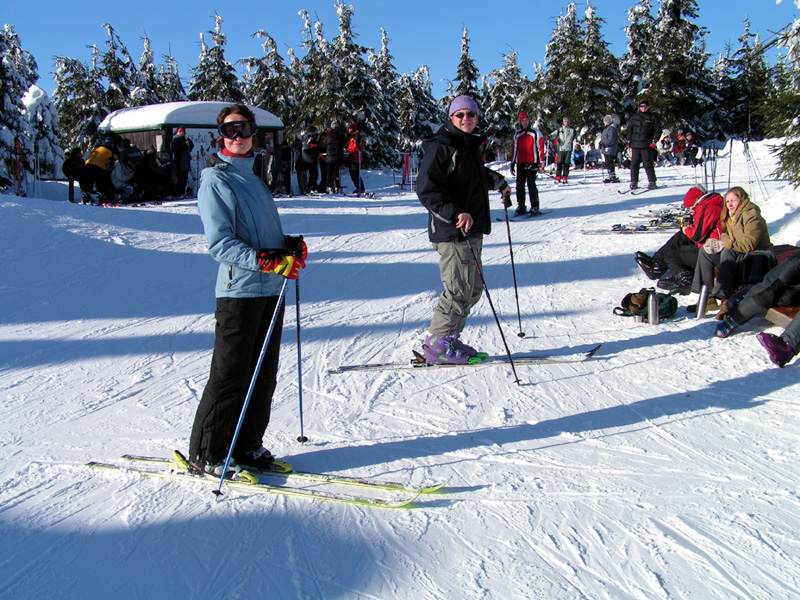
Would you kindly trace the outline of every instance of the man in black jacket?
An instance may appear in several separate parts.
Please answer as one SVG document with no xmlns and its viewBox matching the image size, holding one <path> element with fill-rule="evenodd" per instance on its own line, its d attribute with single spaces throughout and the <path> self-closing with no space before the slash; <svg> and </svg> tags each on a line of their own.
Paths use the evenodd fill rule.
<svg viewBox="0 0 800 600">
<path fill-rule="evenodd" d="M 480 149 L 485 137 L 477 131 L 479 108 L 471 97 L 464 95 L 454 98 L 449 110 L 449 122 L 423 144 L 424 154 L 417 181 L 417 196 L 428 211 L 428 231 L 429 239 L 440 256 L 439 267 L 444 290 L 438 301 L 423 349 L 426 360 L 431 363 L 465 364 L 478 352 L 458 339 L 468 315 L 480 298 L 483 288 L 479 272 L 483 236 L 491 232 L 491 217 L 488 193 L 490 189 L 499 190 L 506 206 L 510 205 L 511 190 L 503 177 L 483 164 Z M 467 244 L 465 236 L 469 238 L 472 249 Z"/>
<path fill-rule="evenodd" d="M 627 125 L 627 134 L 631 151 L 631 180 L 630 189 L 638 189 L 640 162 L 644 162 L 644 167 L 649 182 L 648 189 L 657 187 L 655 170 L 654 165 L 656 144 L 661 132 L 661 122 L 657 115 L 649 111 L 649 104 L 647 100 L 641 99 L 639 107 L 639 111 L 630 118 Z"/>
</svg>

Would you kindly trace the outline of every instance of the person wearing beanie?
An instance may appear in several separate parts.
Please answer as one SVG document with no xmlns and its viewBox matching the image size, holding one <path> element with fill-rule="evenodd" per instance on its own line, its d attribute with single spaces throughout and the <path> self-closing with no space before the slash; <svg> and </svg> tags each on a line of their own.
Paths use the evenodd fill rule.
<svg viewBox="0 0 800 600">
<path fill-rule="evenodd" d="M 356 195 L 361 195 L 365 194 L 365 186 L 361 174 L 361 166 L 365 144 L 365 140 L 359 131 L 357 125 L 353 123 L 348 126 L 347 154 L 348 158 L 348 168 L 351 179 L 354 185 L 354 191 Z"/>
<path fill-rule="evenodd" d="M 571 158 L 575 137 L 575 130 L 570 125 L 570 120 L 568 116 L 563 118 L 562 126 L 552 133 L 548 139 L 556 141 L 556 183 L 560 183 L 567 184 Z"/>
<path fill-rule="evenodd" d="M 544 142 L 541 132 L 531 126 L 529 115 L 525 112 L 520 112 L 513 140 L 511 163 L 511 174 L 516 176 L 516 198 L 518 206 L 515 213 L 515 217 L 527 214 L 525 198 L 525 188 L 527 184 L 530 203 L 530 214 L 535 215 L 540 213 L 538 190 L 536 184 L 536 176 L 540 166 Z"/>
<path fill-rule="evenodd" d="M 656 153 L 656 145 L 661 134 L 661 123 L 659 117 L 649 110 L 649 102 L 643 98 L 640 102 L 638 111 L 629 119 L 626 130 L 631 150 L 631 178 L 630 189 L 637 189 L 640 169 L 642 162 L 649 181 L 648 189 L 657 188 L 657 183 L 654 165 Z"/>
<path fill-rule="evenodd" d="M 652 257 L 642 252 L 636 252 L 635 260 L 650 279 L 658 279 L 658 287 L 671 292 L 676 291 L 682 295 L 689 293 L 700 250 L 708 239 L 719 239 L 721 235 L 720 220 L 723 204 L 723 197 L 717 193 L 708 194 L 703 186 L 697 185 L 690 188 L 684 196 L 684 207 L 691 212 L 691 218 L 685 218 L 682 222 L 680 231 L 676 232 Z M 665 276 L 668 270 L 671 275 Z"/>
<path fill-rule="evenodd" d="M 423 143 L 424 154 L 419 171 L 416 190 L 419 200 L 428 212 L 428 237 L 439 256 L 440 275 L 444 290 L 438 300 L 423 348 L 425 361 L 434 364 L 463 364 L 480 359 L 477 351 L 459 339 L 470 311 L 481 298 L 483 287 L 479 269 L 483 237 L 491 232 L 489 190 L 499 190 L 505 206 L 510 206 L 510 188 L 502 176 L 484 165 L 480 149 L 486 138 L 478 129 L 479 109 L 472 97 L 463 95 L 455 98 L 450 105 L 448 122 Z"/>
</svg>

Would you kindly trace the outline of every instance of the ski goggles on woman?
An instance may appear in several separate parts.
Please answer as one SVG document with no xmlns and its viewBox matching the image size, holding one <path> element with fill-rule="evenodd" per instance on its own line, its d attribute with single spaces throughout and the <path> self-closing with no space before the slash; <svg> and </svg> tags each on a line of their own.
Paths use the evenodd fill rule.
<svg viewBox="0 0 800 600">
<path fill-rule="evenodd" d="M 256 124 L 250 121 L 245 120 L 243 121 L 230 121 L 221 123 L 218 127 L 218 132 L 224 139 L 249 138 L 256 134 L 257 128 Z"/>
</svg>

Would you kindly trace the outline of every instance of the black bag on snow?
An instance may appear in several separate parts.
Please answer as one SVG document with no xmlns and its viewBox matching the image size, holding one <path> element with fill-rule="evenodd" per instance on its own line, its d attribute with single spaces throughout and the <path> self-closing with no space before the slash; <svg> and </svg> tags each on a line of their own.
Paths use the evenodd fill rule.
<svg viewBox="0 0 800 600">
<path fill-rule="evenodd" d="M 658 301 L 659 321 L 671 317 L 676 313 L 678 306 L 678 301 L 674 296 L 664 293 L 655 291 L 655 288 L 643 288 L 637 293 L 626 294 L 619 306 L 614 308 L 613 311 L 618 316 L 631 317 L 635 315 L 643 315 L 646 319 L 648 316 L 648 296 L 655 293 L 657 294 Z"/>
</svg>

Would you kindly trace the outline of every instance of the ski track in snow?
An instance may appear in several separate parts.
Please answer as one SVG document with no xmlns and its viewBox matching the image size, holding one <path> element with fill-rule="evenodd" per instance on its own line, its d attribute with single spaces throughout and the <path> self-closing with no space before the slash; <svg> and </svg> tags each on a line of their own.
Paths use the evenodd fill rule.
<svg viewBox="0 0 800 600">
<path fill-rule="evenodd" d="M 366 509 L 294 498 L 229 491 L 218 502 L 208 488 L 85 468 L 88 459 L 119 462 L 123 453 L 167 456 L 173 448 L 185 449 L 194 411 L 206 381 L 213 341 L 215 263 L 208 257 L 194 201 L 124 209 L 70 205 L 62 184 L 44 184 L 47 200 L 0 197 L 0 234 L 4 238 L 0 328 L 0 429 L 3 485 L 0 489 L 0 598 L 137 598 L 514 599 L 751 599 L 800 598 L 800 542 L 798 360 L 783 370 L 770 365 L 754 333 L 780 330 L 756 318 L 727 340 L 713 339 L 714 319 L 696 320 L 681 307 L 674 318 L 655 327 L 614 316 L 611 311 L 626 293 L 650 286 L 632 259 L 635 249 L 652 253 L 672 235 L 584 236 L 579 231 L 632 222 L 635 215 L 676 204 L 703 170 L 679 167 L 657 170 L 664 188 L 638 196 L 619 195 L 597 172 L 575 173 L 567 187 L 540 180 L 541 203 L 548 215 L 508 224 L 495 222 L 483 254 L 486 281 L 511 351 L 569 353 L 603 343 L 597 357 L 585 363 L 517 367 L 518 386 L 509 367 L 479 367 L 433 371 L 327 373 L 343 364 L 408 361 L 422 343 L 440 287 L 436 255 L 426 238 L 426 215 L 412 193 L 392 187 L 390 173 L 366 173 L 376 198 L 300 197 L 277 199 L 287 233 L 303 233 L 309 246 L 309 262 L 300 280 L 305 445 L 300 445 L 294 284 L 288 286 L 279 383 L 266 445 L 302 470 L 339 472 L 423 485 L 451 478 L 444 492 L 421 497 L 407 510 Z M 720 154 L 716 189 L 727 188 L 728 163 L 763 211 L 774 243 L 800 243 L 800 194 L 775 181 L 764 182 L 769 198 L 748 177 L 750 168 L 739 145 Z M 468 321 L 463 339 L 493 354 L 505 353 L 491 309 L 484 298 Z M 749 145 L 763 174 L 773 170 L 768 144 Z M 520 316 L 510 268 L 508 229 L 512 237 Z M 493 194 L 493 217 L 504 214 Z"/>
</svg>

